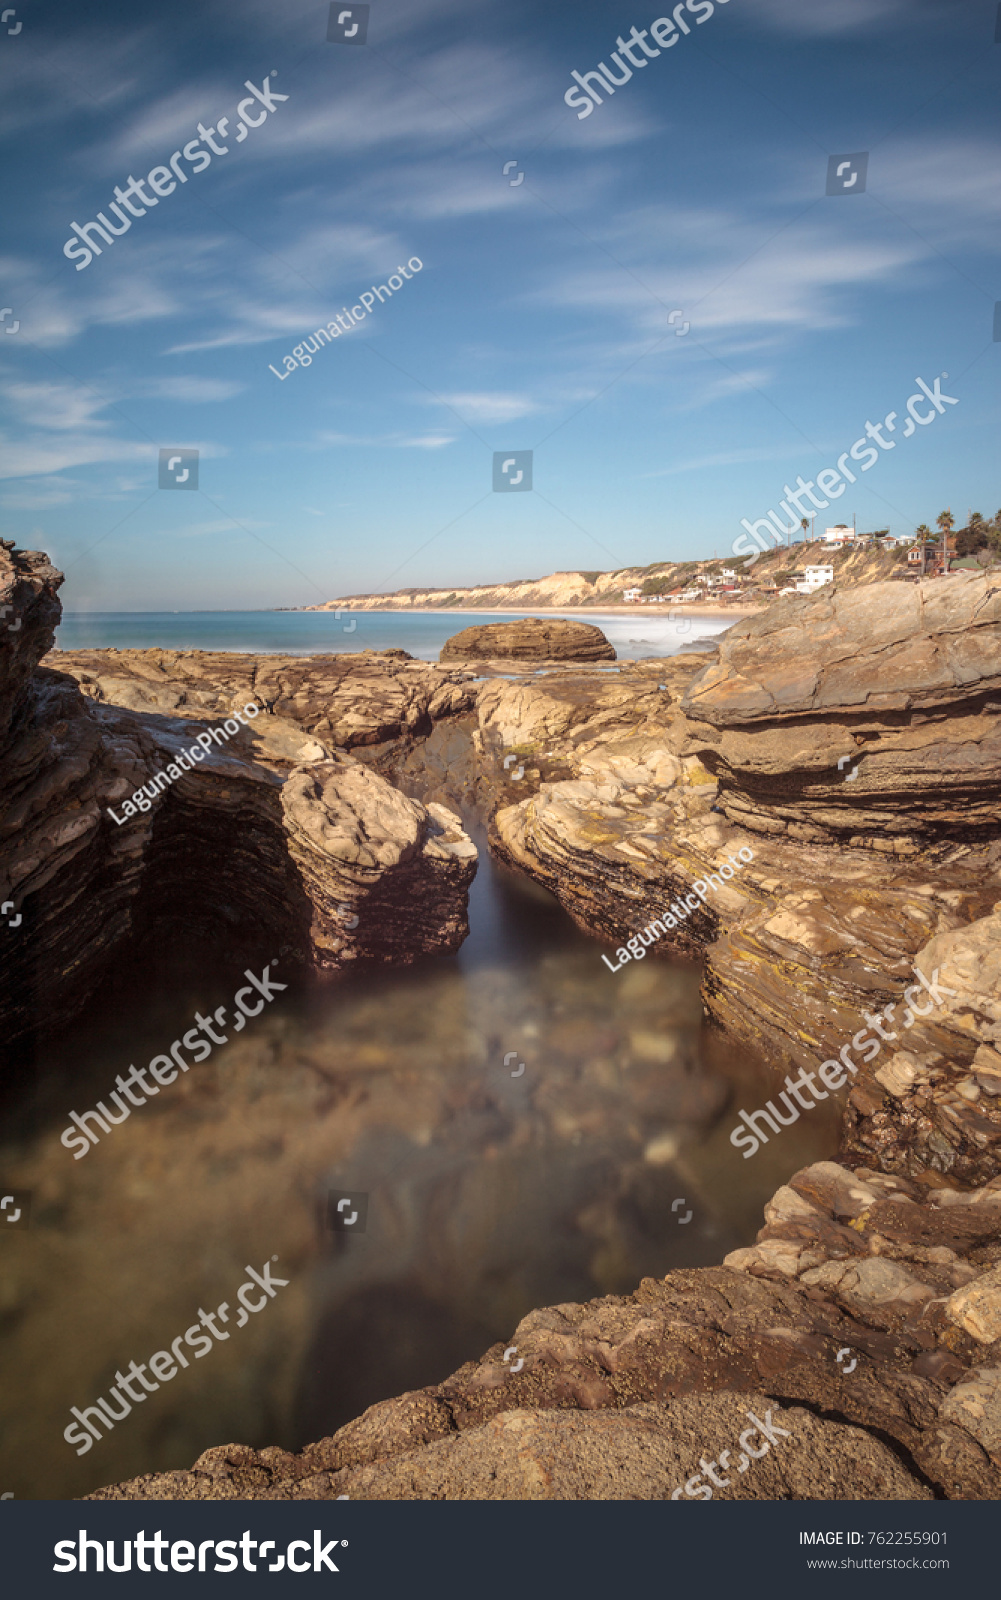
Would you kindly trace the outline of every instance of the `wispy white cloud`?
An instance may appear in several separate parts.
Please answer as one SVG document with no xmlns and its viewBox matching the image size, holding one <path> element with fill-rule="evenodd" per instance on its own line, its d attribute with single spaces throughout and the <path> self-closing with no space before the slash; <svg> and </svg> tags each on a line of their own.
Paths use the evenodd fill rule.
<svg viewBox="0 0 1001 1600">
<path fill-rule="evenodd" d="M 155 377 L 130 386 L 130 393 L 137 398 L 161 399 L 186 404 L 199 404 L 225 401 L 243 392 L 246 386 L 239 382 L 199 376 Z"/>
<path fill-rule="evenodd" d="M 408 434 L 399 432 L 368 435 L 325 431 L 316 436 L 316 445 L 377 446 L 393 448 L 436 450 L 455 442 L 454 436 L 440 433 Z"/>
<path fill-rule="evenodd" d="M 674 462 L 668 466 L 640 474 L 640 479 L 652 479 L 678 475 L 694 471 L 703 471 L 716 468 L 792 459 L 797 459 L 792 452 L 797 449 L 801 452 L 801 445 L 791 447 L 787 445 L 783 447 L 743 447 L 730 450 L 688 457 Z"/>
<path fill-rule="evenodd" d="M 455 410 L 458 415 L 468 421 L 488 424 L 509 422 L 539 411 L 542 407 L 526 395 L 497 391 L 486 391 L 476 392 L 464 391 L 442 394 L 439 398 Z"/>
<path fill-rule="evenodd" d="M 823 37 L 870 31 L 887 21 L 906 14 L 910 23 L 915 12 L 924 10 L 920 0 L 813 0 L 748 0 L 744 0 L 741 10 L 746 16 L 792 36 Z"/>
<path fill-rule="evenodd" d="M 269 522 L 255 521 L 241 516 L 238 522 L 230 518 L 176 525 L 168 531 L 169 536 L 181 538 L 192 538 L 219 535 L 239 534 L 244 531 L 254 532 L 263 530 L 272 526 Z"/>
<path fill-rule="evenodd" d="M 60 435 L 24 434 L 15 440 L 0 433 L 0 478 L 7 479 L 29 478 L 59 473 L 69 468 L 119 461 L 150 459 L 150 446 L 145 443 L 68 432 Z"/>
</svg>

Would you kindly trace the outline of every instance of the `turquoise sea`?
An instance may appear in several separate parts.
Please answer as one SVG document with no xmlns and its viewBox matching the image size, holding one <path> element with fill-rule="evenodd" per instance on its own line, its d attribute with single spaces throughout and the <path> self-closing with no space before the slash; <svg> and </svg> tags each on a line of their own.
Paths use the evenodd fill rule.
<svg viewBox="0 0 1001 1600">
<path fill-rule="evenodd" d="M 65 613 L 56 635 L 56 647 L 65 650 L 88 648 L 167 648 L 307 655 L 402 648 L 418 659 L 435 662 L 446 639 L 469 625 L 508 621 L 534 613 L 440 612 L 344 612 L 339 618 L 332 612 L 220 611 L 212 612 Z M 566 612 L 559 615 L 587 621 L 601 628 L 622 660 L 677 653 L 686 642 L 723 631 L 731 620 L 717 615 L 678 614 L 668 617 L 641 612 L 635 616 Z"/>
</svg>

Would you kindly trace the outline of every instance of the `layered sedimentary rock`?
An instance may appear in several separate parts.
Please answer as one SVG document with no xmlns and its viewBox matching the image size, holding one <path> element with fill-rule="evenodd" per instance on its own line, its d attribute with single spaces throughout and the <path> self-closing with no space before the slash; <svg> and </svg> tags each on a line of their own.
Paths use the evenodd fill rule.
<svg viewBox="0 0 1001 1600">
<path fill-rule="evenodd" d="M 332 958 L 364 957 L 408 962 L 423 954 L 456 950 L 468 933 L 467 894 L 476 869 L 477 851 L 453 812 L 435 803 L 428 808 L 394 790 L 378 774 L 356 762 L 328 761 L 297 768 L 289 778 L 282 797 L 289 852 L 312 906 L 312 944 L 328 963 Z"/>
<path fill-rule="evenodd" d="M 707 1009 L 733 1037 L 751 1039 L 772 1059 L 812 1067 L 848 1049 L 843 1167 L 826 1161 L 795 1175 L 772 1197 L 758 1241 L 715 1268 L 676 1271 L 629 1294 L 533 1312 L 510 1335 L 523 1365 L 513 1373 L 500 1344 L 441 1384 L 385 1402 L 300 1455 L 228 1445 L 206 1453 L 189 1473 L 163 1474 L 100 1492 L 111 1498 L 671 1497 L 710 1457 L 719 1464 L 751 1413 L 784 1430 L 767 1456 L 714 1492 L 723 1497 L 997 1498 L 1001 1490 L 1001 1017 L 1001 842 L 997 835 L 995 590 L 976 577 L 936 591 L 865 592 L 805 602 L 800 642 L 771 640 L 765 617 L 710 656 L 619 665 L 613 673 L 566 665 L 481 687 L 471 743 L 495 802 L 491 838 L 497 854 L 552 889 L 579 925 L 616 943 L 634 934 L 726 859 L 748 850 L 754 858 L 659 942 L 655 951 L 703 958 Z M 863 732 L 885 757 L 866 792 L 832 753 L 839 726 Z M 874 1060 L 855 1043 L 869 1013 L 882 1018 L 882 1045 Z M 918 967 L 938 990 L 913 1016 L 905 997 Z M 945 750 L 946 779 L 917 760 L 918 751 Z M 864 645 L 870 688 L 852 676 Z M 927 784 L 927 814 L 914 803 L 918 784 Z"/>
<path fill-rule="evenodd" d="M 668 1498 L 693 1478 L 708 1486 L 702 1457 L 727 1481 L 712 1490 L 719 1498 L 997 1498 L 1001 1490 L 1001 1194 L 998 1183 L 968 1193 L 821 1162 L 798 1173 L 772 1198 L 756 1246 L 735 1252 L 722 1267 L 673 1271 L 662 1281 L 646 1278 L 634 1294 L 532 1311 L 510 1337 L 524 1365 L 513 1373 L 499 1344 L 440 1384 L 386 1401 L 299 1455 L 230 1445 L 207 1451 L 190 1471 L 153 1475 L 103 1490 L 91 1498 L 183 1499 L 240 1498 Z M 741 1472 L 739 1442 L 752 1417 L 784 1432 Z"/>
<path fill-rule="evenodd" d="M 40 659 L 51 644 L 53 632 L 61 613 L 56 591 L 63 578 L 40 552 L 15 551 L 13 541 L 0 540 L 0 738 L 6 739 L 28 707 L 30 681 Z"/>
<path fill-rule="evenodd" d="M 755 859 L 657 944 L 656 953 L 686 953 L 706 960 L 705 1003 L 722 1028 L 776 1060 L 814 1066 L 849 1043 L 870 1012 L 899 1001 L 923 945 L 989 917 L 1001 897 L 1000 746 L 996 694 L 1001 662 L 997 585 L 975 574 L 936 585 L 884 586 L 798 602 L 726 633 L 716 659 L 696 656 L 620 667 L 607 681 L 584 671 L 491 685 L 479 695 L 480 736 L 485 755 L 515 749 L 526 770 L 518 793 L 506 792 L 492 820 L 492 844 L 500 856 L 550 887 L 577 922 L 620 947 L 741 848 Z M 952 1053 L 960 1077 L 974 1049 L 926 1024 L 924 1050 Z M 883 752 L 870 780 L 851 734 L 863 726 L 868 748 Z M 979 1157 L 965 1172 L 967 1182 L 986 1170 Z M 846 745 L 857 754 L 837 769 Z"/>
<path fill-rule="evenodd" d="M 414 663 L 401 652 L 305 660 L 176 652 L 50 652 L 62 578 L 38 553 L 13 552 L 0 548 L 0 603 L 8 615 L 0 627 L 0 901 L 14 906 L 2 929 L 5 957 L 0 975 L 0 1014 L 8 1041 L 53 1023 L 63 1025 L 79 1010 L 120 953 L 169 936 L 174 922 L 188 936 L 226 936 L 230 943 L 274 942 L 307 967 L 330 972 L 357 955 L 405 961 L 431 949 L 453 950 L 467 932 L 466 897 L 476 852 L 451 814 L 436 816 L 397 795 L 374 771 L 342 776 L 357 765 L 345 751 L 419 737 L 440 717 L 469 707 L 468 674 Z M 173 764 L 203 734 L 229 719 L 235 734 L 212 742 L 205 759 L 126 815 L 123 803 Z M 344 861 L 323 837 L 336 821 L 340 784 L 348 788 Z M 353 907 L 358 899 L 374 899 L 383 931 L 367 933 Z M 361 869 L 366 831 L 380 842 Z"/>
<path fill-rule="evenodd" d="M 953 931 L 937 935 L 918 955 L 916 965 L 935 976 L 942 1002 L 935 1012 L 906 1033 L 901 1029 L 884 1053 L 862 1069 L 850 1095 L 845 1117 L 843 1148 L 849 1159 L 876 1162 L 884 1171 L 915 1177 L 927 1171 L 947 1172 L 965 1182 L 982 1182 L 997 1172 L 1001 1158 L 1001 899 L 994 914 Z"/>
<path fill-rule="evenodd" d="M 571 620 L 527 618 L 507 622 L 469 627 L 448 639 L 440 651 L 440 660 L 478 660 L 529 659 L 591 662 L 616 660 L 615 650 L 598 627 Z"/>
<path fill-rule="evenodd" d="M 107 650 L 53 651 L 46 664 L 76 677 L 86 697 L 142 712 L 178 713 L 197 717 L 218 716 L 252 701 L 271 715 L 348 750 L 399 738 L 426 736 L 437 719 L 472 710 L 476 698 L 471 674 L 416 662 L 403 650 L 303 657 L 263 656 L 221 651 Z"/>
<path fill-rule="evenodd" d="M 689 746 L 720 781 L 719 805 L 731 821 L 760 833 L 802 842 L 864 844 L 883 850 L 914 850 L 922 842 L 949 836 L 970 840 L 980 831 L 997 837 L 1001 772 L 1001 580 L 972 573 L 916 585 L 882 584 L 867 590 L 826 590 L 735 626 L 721 641 L 718 659 L 693 682 L 680 705 L 693 725 Z"/>
</svg>

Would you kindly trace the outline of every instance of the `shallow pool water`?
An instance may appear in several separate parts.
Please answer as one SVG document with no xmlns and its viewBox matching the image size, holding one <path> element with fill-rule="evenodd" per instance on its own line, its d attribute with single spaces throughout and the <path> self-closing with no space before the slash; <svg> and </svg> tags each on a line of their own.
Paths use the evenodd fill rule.
<svg viewBox="0 0 1001 1600">
<path fill-rule="evenodd" d="M 535 1306 L 620 1292 L 676 1266 L 714 1263 L 755 1236 L 764 1199 L 795 1168 L 836 1148 L 833 1126 L 804 1118 L 748 1164 L 728 1144 L 728 1102 L 761 1103 L 762 1067 L 704 1031 L 698 971 L 651 959 L 615 975 L 544 890 L 495 866 L 483 853 L 471 897 L 471 935 L 457 956 L 394 972 L 361 972 L 326 988 L 290 985 L 260 1016 L 77 1159 L 59 1141 L 70 1111 L 90 1108 L 134 1062 L 144 1064 L 246 981 L 224 948 L 198 951 L 170 937 L 96 997 L 89 1014 L 22 1064 L 7 1091 L 0 1170 L 4 1184 L 33 1191 L 32 1227 L 0 1239 L 0 1490 L 21 1497 L 70 1497 L 139 1473 L 188 1466 L 208 1446 L 231 1442 L 296 1448 L 325 1435 L 375 1401 L 440 1379 L 512 1333 L 518 1320 Z M 219 1338 L 78 1457 L 62 1432 L 134 1362 L 145 1363 L 223 1302 L 231 1308 Z M 239 1286 L 266 1265 L 286 1282 L 241 1328 L 233 1321 Z M 331 1227 L 327 1208 L 341 1198 L 357 1232 Z M 278 952 L 261 947 L 257 971 Z"/>
</svg>

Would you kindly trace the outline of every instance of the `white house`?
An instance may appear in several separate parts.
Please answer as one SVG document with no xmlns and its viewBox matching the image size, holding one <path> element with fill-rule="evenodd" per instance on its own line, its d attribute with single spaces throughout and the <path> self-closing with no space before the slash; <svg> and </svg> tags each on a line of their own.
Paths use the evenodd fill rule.
<svg viewBox="0 0 1001 1600">
<path fill-rule="evenodd" d="M 796 585 L 796 591 L 802 593 L 810 593 L 826 584 L 834 581 L 834 565 L 814 565 L 805 567 L 803 577 Z"/>
<path fill-rule="evenodd" d="M 827 545 L 842 546 L 854 543 L 856 538 L 855 530 L 845 525 L 840 525 L 825 530 L 823 542 Z"/>
<path fill-rule="evenodd" d="M 625 591 L 623 597 L 625 603 L 635 603 L 641 601 L 641 588 L 635 587 Z"/>
<path fill-rule="evenodd" d="M 738 575 L 734 569 L 724 568 L 722 571 L 722 578 L 725 580 L 735 580 Z"/>
</svg>

